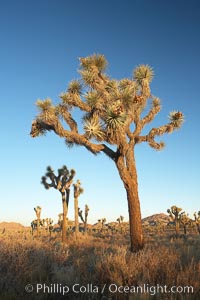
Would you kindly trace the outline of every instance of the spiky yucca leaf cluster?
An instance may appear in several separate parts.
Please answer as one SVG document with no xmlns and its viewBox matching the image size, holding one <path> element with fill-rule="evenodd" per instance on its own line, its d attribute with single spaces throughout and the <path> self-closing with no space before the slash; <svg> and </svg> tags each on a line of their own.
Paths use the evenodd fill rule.
<svg viewBox="0 0 200 300">
<path fill-rule="evenodd" d="M 58 175 L 61 176 L 65 176 L 63 175 L 68 176 L 69 175 L 69 171 L 67 167 L 64 165 L 62 168 L 58 169 Z"/>
<path fill-rule="evenodd" d="M 130 87 L 131 86 L 133 81 L 127 78 L 122 79 L 119 83 L 119 88 L 121 91 L 125 90 L 125 89 Z"/>
<path fill-rule="evenodd" d="M 38 99 L 36 102 L 36 106 L 38 107 L 41 112 L 45 112 L 51 108 L 52 107 L 52 103 L 51 99 L 47 98 L 48 99 L 42 100 Z"/>
<path fill-rule="evenodd" d="M 93 116 L 93 117 L 85 119 L 84 128 L 85 134 L 87 138 L 92 139 L 90 138 L 95 138 L 96 140 L 101 141 L 104 139 L 104 133 L 102 129 L 102 126 L 100 122 L 98 117 L 97 116 Z"/>
<path fill-rule="evenodd" d="M 38 207 L 34 208 L 35 211 L 41 211 L 42 208 L 40 206 L 36 206 Z"/>
<path fill-rule="evenodd" d="M 71 94 L 76 94 L 80 95 L 81 93 L 82 88 L 81 84 L 79 80 L 74 80 L 70 82 L 68 87 L 67 92 Z"/>
<path fill-rule="evenodd" d="M 135 68 L 134 73 L 134 79 L 140 84 L 142 84 L 143 79 L 148 79 L 146 80 L 150 83 L 152 81 L 154 74 L 153 69 L 148 65 L 139 65 L 139 66 Z"/>
<path fill-rule="evenodd" d="M 81 195 L 84 191 L 85 190 L 81 187 L 81 183 L 80 180 L 76 180 L 78 181 L 74 184 L 73 183 L 74 191 L 74 196 L 76 197 L 80 196 L 80 193 Z"/>
<path fill-rule="evenodd" d="M 85 98 L 87 102 L 87 103 L 91 108 L 95 108 L 97 103 L 99 99 L 99 95 L 98 92 L 94 91 L 90 92 L 88 92 L 85 96 Z"/>
<path fill-rule="evenodd" d="M 105 70 L 107 66 L 107 60 L 106 60 L 104 55 L 99 54 L 95 54 L 84 58 L 80 58 L 80 64 L 81 68 L 85 69 L 86 70 L 90 69 L 92 66 L 96 66 L 98 68 L 99 72 L 101 72 Z"/>
<path fill-rule="evenodd" d="M 85 84 L 86 85 L 90 86 L 94 83 L 96 75 L 95 73 L 91 72 L 91 71 L 86 69 L 86 70 L 79 71 L 79 73 L 80 73 Z"/>
<path fill-rule="evenodd" d="M 52 119 L 55 115 L 56 110 L 54 106 L 53 107 L 51 99 L 48 98 L 44 100 L 37 100 L 36 105 L 40 111 L 40 117 L 43 121 L 47 121 L 47 122 Z"/>
<path fill-rule="evenodd" d="M 58 176 L 63 178 L 61 179 L 65 181 L 67 178 L 74 177 L 76 172 L 74 171 L 76 170 L 72 169 L 69 171 L 66 165 L 63 165 L 62 168 L 58 169 Z"/>
<path fill-rule="evenodd" d="M 160 106 L 161 102 L 159 98 L 157 97 L 153 97 L 153 98 L 152 102 L 154 107 L 156 107 Z"/>
<path fill-rule="evenodd" d="M 169 118 L 170 122 L 174 127 L 178 129 L 179 128 L 180 128 L 184 121 L 184 116 L 182 112 L 178 111 L 172 111 L 171 113 L 170 111 Z"/>
<path fill-rule="evenodd" d="M 124 79 L 119 82 L 119 88 L 120 94 L 122 101 L 127 108 L 128 108 L 134 103 L 134 99 L 138 90 L 138 86 L 136 82 L 132 80 L 126 79 Z"/>
<path fill-rule="evenodd" d="M 126 114 L 120 113 L 120 114 L 115 111 L 112 109 L 108 109 L 106 115 L 105 120 L 106 126 L 108 129 L 113 131 L 113 134 L 115 130 L 122 129 L 124 126 L 126 119 Z"/>
<path fill-rule="evenodd" d="M 46 176 L 48 176 L 54 173 L 54 171 L 51 166 L 48 166 L 47 169 Z"/>
<path fill-rule="evenodd" d="M 47 182 L 46 181 L 46 176 L 42 176 L 41 180 L 41 184 L 43 184 L 46 190 L 47 189 L 48 191 L 49 187 L 49 186 Z"/>
<path fill-rule="evenodd" d="M 111 80 L 109 80 L 106 84 L 105 88 L 107 92 L 108 92 L 112 95 L 117 93 L 118 89 L 118 81 L 113 79 Z"/>
</svg>

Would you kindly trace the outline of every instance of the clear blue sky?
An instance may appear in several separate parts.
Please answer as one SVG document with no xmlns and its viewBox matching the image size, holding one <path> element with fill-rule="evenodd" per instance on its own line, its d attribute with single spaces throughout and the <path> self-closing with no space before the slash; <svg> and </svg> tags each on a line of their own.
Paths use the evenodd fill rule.
<svg viewBox="0 0 200 300">
<path fill-rule="evenodd" d="M 86 150 L 79 147 L 68 151 L 63 141 L 52 133 L 44 137 L 33 139 L 29 136 L 32 120 L 38 112 L 34 104 L 38 98 L 51 97 L 56 104 L 59 100 L 59 94 L 66 89 L 68 82 L 78 77 L 78 57 L 98 53 L 104 54 L 109 62 L 108 73 L 115 78 L 131 77 L 133 68 L 140 64 L 150 64 L 154 69 L 155 77 L 151 87 L 152 93 L 162 99 L 162 110 L 152 126 L 158 126 L 166 123 L 169 112 L 176 109 L 184 112 L 186 120 L 181 130 L 162 138 L 166 143 L 166 148 L 160 152 L 155 151 L 147 145 L 138 145 L 136 152 L 141 208 L 143 217 L 156 213 L 165 212 L 171 205 L 176 204 L 191 213 L 200 209 L 199 194 L 199 160 L 200 66 L 200 4 L 198 0 L 145 1 L 141 0 L 103 0 L 99 1 L 89 0 L 79 1 L 27 0 L 0 1 L 0 79 L 1 115 L 0 120 L 1 142 L 1 168 L 0 179 L 1 185 L 0 194 L 1 200 L 0 221 L 16 221 L 28 225 L 35 216 L 33 208 L 39 204 L 42 208 L 42 217 L 51 217 L 57 222 L 57 216 L 62 210 L 60 194 L 54 190 L 47 190 L 39 183 L 49 164 L 56 170 L 64 164 L 77 171 L 76 179 L 81 180 L 85 192 L 80 197 L 79 207 L 84 208 L 85 202 L 90 206 L 89 222 L 96 222 L 98 218 L 106 217 L 108 221 L 115 220 L 121 214 L 128 220 L 126 193 L 113 163 L 102 154 L 95 157 Z M 73 197 L 70 199 L 69 217 L 73 219 Z"/>
</svg>

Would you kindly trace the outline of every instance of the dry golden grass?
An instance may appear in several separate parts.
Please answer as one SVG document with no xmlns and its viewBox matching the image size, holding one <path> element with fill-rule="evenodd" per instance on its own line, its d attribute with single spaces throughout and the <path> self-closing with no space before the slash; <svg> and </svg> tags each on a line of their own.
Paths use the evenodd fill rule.
<svg viewBox="0 0 200 300">
<path fill-rule="evenodd" d="M 46 236 L 34 237 L 28 232 L 10 232 L 0 235 L 0 300 L 37 299 L 132 299 L 200 299 L 199 289 L 200 285 L 200 236 L 196 235 L 190 235 L 185 238 L 180 238 L 176 239 L 167 235 L 157 236 L 147 236 L 145 248 L 137 254 L 130 253 L 129 248 L 129 239 L 121 234 L 109 235 L 101 234 L 91 235 L 85 234 L 80 234 L 77 240 L 73 234 L 68 236 L 67 245 L 63 246 L 59 237 L 55 234 L 50 237 Z M 109 285 L 114 283 L 118 286 L 134 286 L 146 284 L 156 286 L 157 284 L 171 286 L 194 286 L 194 294 L 157 294 L 153 297 L 148 294 L 136 294 L 129 296 L 125 294 L 117 293 L 109 294 L 107 289 L 103 295 L 94 293 L 74 294 L 62 296 L 60 294 L 34 293 L 25 293 L 25 286 L 30 283 L 35 287 L 36 283 L 45 283 L 49 285 L 55 283 L 72 286 L 76 283 L 86 286 L 90 283 L 101 288 L 103 284 Z"/>
</svg>

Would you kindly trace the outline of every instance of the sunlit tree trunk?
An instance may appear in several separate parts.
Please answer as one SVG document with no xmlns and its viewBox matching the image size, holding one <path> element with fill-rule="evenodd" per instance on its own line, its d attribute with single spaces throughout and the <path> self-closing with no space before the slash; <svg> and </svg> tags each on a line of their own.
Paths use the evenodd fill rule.
<svg viewBox="0 0 200 300">
<path fill-rule="evenodd" d="M 175 219 L 175 230 L 177 237 L 179 233 L 179 228 L 180 228 L 179 224 L 179 220 Z"/>
<path fill-rule="evenodd" d="M 68 190 L 62 193 L 63 214 L 62 227 L 62 242 L 65 243 L 66 243 L 66 239 L 67 223 L 67 215 L 68 211 L 69 195 L 70 191 Z"/>
<path fill-rule="evenodd" d="M 143 248 L 144 244 L 143 238 L 142 221 L 141 216 L 140 203 L 138 193 L 138 184 L 136 168 L 133 150 L 128 152 L 127 152 L 126 156 L 120 155 L 118 157 L 116 164 L 121 178 L 125 187 L 127 195 L 128 206 L 129 218 L 130 233 L 131 249 L 132 252 L 136 252 Z"/>
<path fill-rule="evenodd" d="M 77 238 L 79 231 L 78 213 L 78 197 L 74 197 L 74 207 L 75 221 L 75 232 Z"/>
<path fill-rule="evenodd" d="M 130 182 L 131 186 L 126 190 L 127 194 L 128 205 L 129 217 L 130 234 L 131 246 L 131 250 L 132 252 L 136 252 L 143 248 L 144 244 L 143 239 L 143 235 L 141 217 L 140 205 L 137 188 L 136 189 L 137 182 L 135 178 Z"/>
</svg>

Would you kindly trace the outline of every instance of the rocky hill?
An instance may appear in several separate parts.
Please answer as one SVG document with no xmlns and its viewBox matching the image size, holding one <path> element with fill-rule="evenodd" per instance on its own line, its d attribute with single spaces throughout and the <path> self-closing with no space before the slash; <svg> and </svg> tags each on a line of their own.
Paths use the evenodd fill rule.
<svg viewBox="0 0 200 300">
<path fill-rule="evenodd" d="M 155 214 L 142 219 L 142 223 L 144 224 L 148 224 L 152 222 L 158 222 L 162 223 L 167 224 L 170 220 L 169 216 L 163 213 L 158 213 L 160 214 Z"/>
<path fill-rule="evenodd" d="M 0 230 L 4 230 L 5 227 L 5 230 L 13 230 L 11 231 L 21 230 L 25 228 L 22 224 L 14 222 L 1 222 L 0 225 Z"/>
</svg>

